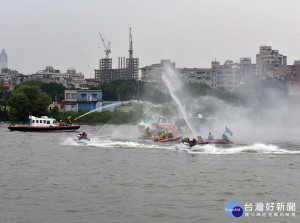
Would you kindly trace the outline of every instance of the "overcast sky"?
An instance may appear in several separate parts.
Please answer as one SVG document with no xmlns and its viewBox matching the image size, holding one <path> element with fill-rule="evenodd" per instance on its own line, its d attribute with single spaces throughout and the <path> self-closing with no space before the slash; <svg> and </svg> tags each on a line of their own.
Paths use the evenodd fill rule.
<svg viewBox="0 0 300 223">
<path fill-rule="evenodd" d="M 88 77 L 94 77 L 94 71 L 99 65 L 99 59 L 105 57 L 104 48 L 98 34 L 100 31 L 111 43 L 111 52 L 110 56 L 113 60 L 113 67 L 117 67 L 118 56 L 128 56 L 129 42 L 129 27 L 132 27 L 134 57 L 140 58 L 140 67 L 157 63 L 162 59 L 169 59 L 176 63 L 176 67 L 194 67 L 209 68 L 212 60 L 216 59 L 222 63 L 228 59 L 238 62 L 240 57 L 251 57 L 253 64 L 260 45 L 270 45 L 274 49 L 287 56 L 288 64 L 300 58 L 300 31 L 299 27 L 300 15 L 300 1 L 295 0 L 163 0 L 5 0 L 0 0 L 0 50 L 4 48 L 8 56 L 8 67 L 25 74 L 32 74 L 50 64 L 65 73 L 68 68 L 74 68 Z"/>
</svg>

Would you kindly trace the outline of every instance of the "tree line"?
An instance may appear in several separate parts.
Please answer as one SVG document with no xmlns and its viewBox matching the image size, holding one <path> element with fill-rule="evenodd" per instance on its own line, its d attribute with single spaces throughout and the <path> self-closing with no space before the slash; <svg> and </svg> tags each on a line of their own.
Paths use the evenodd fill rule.
<svg viewBox="0 0 300 223">
<path fill-rule="evenodd" d="M 16 86 L 14 90 L 9 91 L 7 87 L 0 85 L 0 120 L 26 121 L 29 114 L 37 116 L 47 115 L 51 115 L 50 111 L 48 108 L 52 102 L 59 102 L 64 99 L 64 91 L 68 88 L 56 83 L 44 83 L 36 81 L 29 81 Z M 286 84 L 280 80 L 274 79 L 260 81 L 253 81 L 243 85 L 234 91 L 230 91 L 220 88 L 216 89 L 204 84 L 198 83 L 188 83 L 184 84 L 182 91 L 188 94 L 184 97 L 197 98 L 203 96 L 210 96 L 219 98 L 230 103 L 241 104 L 247 106 L 271 106 L 281 99 L 286 98 L 288 91 Z M 151 83 L 134 80 L 117 80 L 110 82 L 103 82 L 96 88 L 90 88 L 90 90 L 102 90 L 103 101 L 123 101 L 136 100 L 149 101 L 158 104 L 169 104 L 172 100 L 170 95 L 162 92 L 155 87 L 155 83 Z M 63 114 L 55 115 L 57 119 L 64 118 Z M 111 119 L 113 115 L 108 116 Z"/>
</svg>

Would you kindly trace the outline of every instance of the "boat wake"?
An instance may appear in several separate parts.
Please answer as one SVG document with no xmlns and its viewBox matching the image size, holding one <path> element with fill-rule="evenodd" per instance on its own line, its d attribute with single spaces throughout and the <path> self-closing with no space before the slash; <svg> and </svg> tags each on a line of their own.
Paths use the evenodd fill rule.
<svg viewBox="0 0 300 223">
<path fill-rule="evenodd" d="M 300 154 L 300 150 L 295 150 L 285 149 L 281 148 L 276 145 L 269 144 L 269 145 L 261 143 L 256 143 L 252 145 L 234 146 L 226 147 L 218 145 L 209 144 L 203 145 L 197 145 L 191 148 L 188 146 L 180 144 L 177 144 L 175 147 L 176 150 L 181 152 L 185 152 L 193 154 L 217 154 L 215 155 L 222 154 L 220 155 L 225 154 L 223 155 L 230 154 L 247 154 L 251 153 L 256 154 Z"/>
<path fill-rule="evenodd" d="M 151 148 L 162 149 L 167 149 L 169 146 L 159 143 L 154 144 L 144 141 L 140 142 L 114 139 L 115 140 L 112 140 L 108 138 L 91 138 L 90 141 L 87 141 L 83 143 L 75 142 L 72 138 L 68 137 L 60 144 L 63 145 L 86 146 L 90 146 L 102 148 L 126 148 L 131 149 L 146 148 L 153 149 Z"/>
<path fill-rule="evenodd" d="M 300 154 L 300 149 L 288 149 L 278 145 L 270 144 L 256 143 L 252 145 L 217 145 L 213 144 L 197 145 L 191 148 L 187 145 L 181 144 L 176 144 L 176 145 L 168 143 L 159 143 L 151 141 L 139 141 L 119 139 L 111 139 L 107 137 L 103 138 L 96 137 L 92 137 L 90 141 L 74 141 L 74 139 L 70 137 L 65 138 L 61 145 L 80 146 L 85 146 L 103 148 L 113 148 L 136 149 L 158 149 L 175 150 L 175 151 L 193 154 L 210 154 L 214 155 L 247 154 L 276 154 L 280 155 L 289 154 Z"/>
</svg>

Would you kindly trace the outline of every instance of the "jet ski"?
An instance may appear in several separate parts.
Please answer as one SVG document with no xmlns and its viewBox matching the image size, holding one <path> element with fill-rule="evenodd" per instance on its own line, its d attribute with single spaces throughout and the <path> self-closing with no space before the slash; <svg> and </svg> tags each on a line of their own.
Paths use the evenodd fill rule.
<svg viewBox="0 0 300 223">
<path fill-rule="evenodd" d="M 90 138 L 86 137 L 82 137 L 82 136 L 78 134 L 78 135 L 75 136 L 74 141 L 75 141 L 79 143 L 85 143 L 91 140 Z"/>
</svg>

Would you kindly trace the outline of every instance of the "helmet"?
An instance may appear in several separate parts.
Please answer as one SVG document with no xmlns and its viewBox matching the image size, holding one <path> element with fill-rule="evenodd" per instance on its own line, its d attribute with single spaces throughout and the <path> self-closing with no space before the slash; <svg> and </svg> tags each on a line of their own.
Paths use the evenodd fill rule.
<svg viewBox="0 0 300 223">
<path fill-rule="evenodd" d="M 87 131 L 83 130 L 84 133 Z"/>
<path fill-rule="evenodd" d="M 211 134 L 211 132 L 208 133 Z"/>
<path fill-rule="evenodd" d="M 62 122 L 62 120 L 59 121 Z"/>
<path fill-rule="evenodd" d="M 70 116 L 67 118 L 71 118 L 71 116 Z"/>
<path fill-rule="evenodd" d="M 189 138 L 189 136 L 188 136 L 185 138 Z"/>
<path fill-rule="evenodd" d="M 193 139 L 196 139 L 194 136 Z"/>
<path fill-rule="evenodd" d="M 171 129 L 170 131 L 169 129 L 168 133 L 172 133 Z"/>
</svg>

